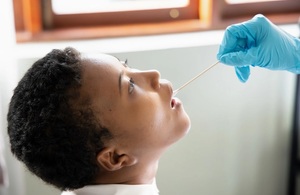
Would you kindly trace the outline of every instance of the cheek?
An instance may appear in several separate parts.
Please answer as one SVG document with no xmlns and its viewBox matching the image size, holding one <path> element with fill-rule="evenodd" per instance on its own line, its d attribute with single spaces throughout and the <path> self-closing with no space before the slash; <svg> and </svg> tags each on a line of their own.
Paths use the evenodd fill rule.
<svg viewBox="0 0 300 195">
<path fill-rule="evenodd" d="M 166 121 L 166 114 L 156 106 L 150 106 L 143 110 L 137 111 L 137 109 L 133 118 L 135 119 L 127 122 L 130 123 L 131 128 L 130 132 L 135 139 L 138 139 L 143 140 L 146 142 L 148 140 L 152 140 L 152 141 L 159 138 L 160 134 L 164 133 L 164 127 L 165 129 L 167 124 Z"/>
</svg>

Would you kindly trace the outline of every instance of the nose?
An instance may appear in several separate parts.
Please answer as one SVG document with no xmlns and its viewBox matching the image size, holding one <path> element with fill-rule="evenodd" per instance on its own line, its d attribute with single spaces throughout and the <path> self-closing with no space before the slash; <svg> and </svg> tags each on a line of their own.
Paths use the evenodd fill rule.
<svg viewBox="0 0 300 195">
<path fill-rule="evenodd" d="M 143 71 L 143 73 L 145 77 L 149 82 L 151 87 L 155 90 L 159 89 L 160 87 L 160 81 L 159 83 L 160 77 L 160 72 L 156 70 L 150 70 L 146 71 Z"/>
</svg>

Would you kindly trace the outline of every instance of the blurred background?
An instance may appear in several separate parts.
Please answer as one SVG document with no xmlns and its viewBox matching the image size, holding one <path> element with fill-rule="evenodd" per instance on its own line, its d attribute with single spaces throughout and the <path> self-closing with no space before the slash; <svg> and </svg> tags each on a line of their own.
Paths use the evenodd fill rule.
<svg viewBox="0 0 300 195">
<path fill-rule="evenodd" d="M 300 36 L 297 23 L 300 15 L 300 0 L 255 1 L 237 0 L 131 0 L 100 0 L 70 0 L 1 0 L 0 5 L 0 133 L 0 195 L 60 195 L 58 190 L 44 183 L 30 173 L 11 155 L 6 130 L 6 117 L 8 106 L 12 92 L 18 81 L 33 62 L 55 48 L 62 49 L 68 46 L 72 46 L 85 53 L 106 53 L 114 55 L 123 60 L 128 59 L 130 66 L 139 69 L 158 69 L 162 77 L 171 81 L 175 89 L 216 61 L 216 55 L 225 29 L 228 25 L 249 19 L 258 13 L 263 13 L 272 21 L 294 36 Z M 161 160 L 157 178 L 157 183 L 161 195 L 197 195 L 201 194 L 210 195 L 220 194 L 225 195 L 286 195 L 289 181 L 291 139 L 295 94 L 296 76 L 290 73 L 253 68 L 248 82 L 240 83 L 236 77 L 233 68 L 220 64 L 181 91 L 178 95 L 191 119 L 192 125 L 189 134 L 169 149 Z"/>
</svg>

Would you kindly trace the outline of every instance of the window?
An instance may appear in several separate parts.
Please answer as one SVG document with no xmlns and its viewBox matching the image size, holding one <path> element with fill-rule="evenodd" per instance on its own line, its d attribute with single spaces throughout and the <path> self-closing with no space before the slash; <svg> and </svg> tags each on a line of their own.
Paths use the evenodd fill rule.
<svg viewBox="0 0 300 195">
<path fill-rule="evenodd" d="M 129 11 L 138 10 L 151 10 L 155 9 L 174 8 L 178 8 L 187 6 L 189 4 L 189 0 L 99 0 L 91 0 L 87 1 L 83 0 L 52 0 L 51 5 L 54 12 L 58 14 L 69 14 L 86 13 L 109 12 Z"/>
<path fill-rule="evenodd" d="M 139 35 L 149 35 L 154 34 L 186 32 L 224 28 L 230 24 L 240 22 L 248 19 L 259 13 L 265 14 L 275 23 L 283 23 L 297 22 L 300 15 L 300 0 L 13 0 L 14 4 L 15 24 L 17 35 L 17 42 L 62 40 L 71 39 L 81 39 Z"/>
<path fill-rule="evenodd" d="M 101 26 L 145 23 L 162 22 L 183 20 L 194 19 L 198 19 L 198 0 L 87 0 L 53 0 L 48 2 L 52 5 L 47 7 L 52 7 L 52 11 L 46 12 L 49 14 L 43 16 L 48 18 L 46 25 L 49 28 L 63 28 L 68 27 L 91 26 L 101 25 Z"/>
</svg>

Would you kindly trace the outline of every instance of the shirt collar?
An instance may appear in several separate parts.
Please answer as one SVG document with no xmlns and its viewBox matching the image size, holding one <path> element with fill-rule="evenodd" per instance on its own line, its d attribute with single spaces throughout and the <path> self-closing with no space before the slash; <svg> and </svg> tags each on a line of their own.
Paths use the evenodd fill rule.
<svg viewBox="0 0 300 195">
<path fill-rule="evenodd" d="M 159 194 L 159 190 L 158 190 L 156 185 L 156 181 L 154 180 L 152 184 L 141 184 L 137 185 L 117 184 L 96 185 L 91 185 L 75 190 L 71 192 L 63 192 L 62 195 L 103 195 L 101 194 L 110 195 L 157 195 Z"/>
</svg>

